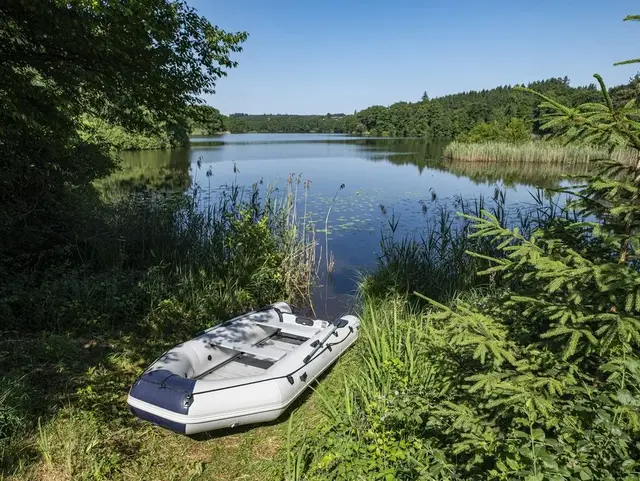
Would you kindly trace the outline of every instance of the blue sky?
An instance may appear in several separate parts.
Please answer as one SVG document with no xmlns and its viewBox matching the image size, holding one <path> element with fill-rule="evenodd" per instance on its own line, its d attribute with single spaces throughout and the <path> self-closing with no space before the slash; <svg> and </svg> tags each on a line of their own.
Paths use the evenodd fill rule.
<svg viewBox="0 0 640 481">
<path fill-rule="evenodd" d="M 639 69 L 638 65 L 614 67 L 612 62 L 640 56 L 640 24 L 621 21 L 628 14 L 640 14 L 640 2 L 628 0 L 400 0 L 393 1 L 311 0 L 189 0 L 190 4 L 213 23 L 229 31 L 246 30 L 250 35 L 237 59 L 240 65 L 219 82 L 216 94 L 204 99 L 224 113 L 303 113 L 352 112 L 375 104 L 388 105 L 397 101 L 417 101 L 425 90 L 430 97 L 567 75 L 574 86 L 591 83 L 593 73 L 601 73 L 609 85 L 624 83 Z"/>
</svg>

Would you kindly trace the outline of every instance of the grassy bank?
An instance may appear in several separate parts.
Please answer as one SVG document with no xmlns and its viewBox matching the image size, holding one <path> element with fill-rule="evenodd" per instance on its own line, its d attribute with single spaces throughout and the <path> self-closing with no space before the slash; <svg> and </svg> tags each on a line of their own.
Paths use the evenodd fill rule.
<svg viewBox="0 0 640 481">
<path fill-rule="evenodd" d="M 586 145 L 564 145 L 542 141 L 533 141 L 522 143 L 491 142 L 475 143 L 466 143 L 454 141 L 445 148 L 444 155 L 445 159 L 469 162 L 522 162 L 558 164 L 578 164 L 591 162 L 599 159 L 612 158 L 623 163 L 635 162 L 638 154 L 629 150 L 615 150 L 611 156 L 605 150 Z"/>
<path fill-rule="evenodd" d="M 117 480 L 140 479 L 160 481 L 210 479 L 223 481 L 248 480 L 278 480 L 284 478 L 287 461 L 287 425 L 289 414 L 296 411 L 293 421 L 297 433 L 303 423 L 323 423 L 325 419 L 318 393 L 307 392 L 279 421 L 268 425 L 216 432 L 192 438 L 177 435 L 134 418 L 126 407 L 126 392 L 138 374 L 175 340 L 146 338 L 142 336 L 109 334 L 93 337 L 78 337 L 50 334 L 27 337 L 4 333 L 0 346 L 0 360 L 11 381 L 0 405 L 0 417 L 4 424 L 2 433 L 2 480 Z M 319 393 L 324 396 L 336 396 L 329 388 L 340 383 L 354 359 L 350 352 L 328 376 Z"/>
<path fill-rule="evenodd" d="M 295 192 L 261 198 L 257 192 L 233 187 L 212 206 L 196 192 L 193 196 L 163 196 L 152 192 L 113 197 L 112 203 L 89 205 L 75 243 L 64 250 L 65 263 L 56 261 L 51 267 L 23 271 L 2 284 L 0 291 L 0 312 L 3 320 L 0 359 L 2 365 L 0 401 L 0 430 L 1 478 L 15 479 L 185 479 L 205 471 L 218 479 L 234 479 L 255 469 L 255 479 L 274 479 L 270 473 L 279 466 L 271 459 L 283 441 L 282 427 L 268 426 L 246 436 L 238 433 L 227 438 L 196 441 L 174 436 L 137 421 L 126 411 L 126 391 L 137 375 L 164 349 L 192 336 L 197 331 L 233 315 L 283 298 L 304 305 L 314 276 L 315 246 L 313 228 L 295 214 Z"/>
</svg>

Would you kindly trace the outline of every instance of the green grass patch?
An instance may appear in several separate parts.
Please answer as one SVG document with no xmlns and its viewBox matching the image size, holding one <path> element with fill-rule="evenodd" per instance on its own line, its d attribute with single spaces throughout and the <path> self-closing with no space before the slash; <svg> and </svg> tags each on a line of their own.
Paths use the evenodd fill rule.
<svg viewBox="0 0 640 481">
<path fill-rule="evenodd" d="M 246 480 L 283 480 L 287 464 L 287 434 L 289 419 L 298 432 L 302 425 L 326 423 L 319 396 L 309 389 L 282 418 L 271 424 L 215 432 L 192 437 L 180 436 L 133 417 L 126 408 L 126 393 L 137 375 L 161 352 L 177 341 L 166 338 L 158 340 L 137 336 L 79 338 L 52 334 L 35 336 L 5 336 L 0 343 L 0 361 L 4 367 L 3 386 L 11 385 L 13 389 L 0 405 L 2 477 L 9 480 L 28 479 L 44 480 L 73 479 L 111 480 L 116 479 L 181 480 L 187 479 Z M 338 385 L 354 358 L 350 356 L 338 365 L 327 374 L 320 392 L 328 392 L 326 387 Z"/>
</svg>

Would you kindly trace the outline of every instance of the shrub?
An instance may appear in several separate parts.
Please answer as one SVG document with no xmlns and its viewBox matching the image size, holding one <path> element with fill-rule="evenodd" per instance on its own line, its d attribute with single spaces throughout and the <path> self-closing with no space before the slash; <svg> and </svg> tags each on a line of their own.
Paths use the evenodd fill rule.
<svg viewBox="0 0 640 481">
<path fill-rule="evenodd" d="M 478 123 L 467 133 L 460 136 L 457 140 L 466 143 L 503 142 L 517 144 L 525 142 L 531 139 L 532 135 L 532 128 L 525 120 L 518 118 L 511 118 L 508 122 L 494 121 L 489 123 L 483 122 Z"/>
<path fill-rule="evenodd" d="M 282 299 L 299 300 L 308 295 L 315 259 L 315 242 L 312 229 L 295 219 L 293 194 L 286 194 L 282 202 L 272 196 L 264 200 L 260 199 L 257 189 L 248 195 L 233 187 L 215 204 L 207 206 L 196 197 L 187 195 L 161 196 L 148 193 L 125 196 L 110 204 L 97 207 L 98 212 L 86 219 L 73 246 L 68 250 L 66 263 L 43 271 L 24 271 L 0 287 L 0 310 L 6 328 L 21 330 L 83 330 L 96 331 L 113 328 L 151 326 L 159 332 L 182 323 L 182 331 L 197 329 L 230 315 Z"/>
</svg>

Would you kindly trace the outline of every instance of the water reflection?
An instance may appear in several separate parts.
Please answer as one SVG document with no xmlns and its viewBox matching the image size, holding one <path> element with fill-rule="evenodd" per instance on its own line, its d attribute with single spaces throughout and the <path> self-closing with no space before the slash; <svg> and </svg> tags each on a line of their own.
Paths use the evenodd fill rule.
<svg viewBox="0 0 640 481">
<path fill-rule="evenodd" d="M 300 197 L 299 212 L 306 212 L 317 224 L 319 245 L 324 246 L 326 241 L 336 263 L 330 277 L 325 274 L 316 301 L 320 314 L 338 314 L 354 288 L 358 272 L 375 266 L 381 236 L 388 231 L 390 222 L 397 223 L 396 236 L 419 234 L 441 208 L 455 210 L 460 200 L 491 199 L 497 189 L 505 193 L 507 206 L 516 208 L 532 202 L 531 193 L 537 189 L 558 186 L 568 174 L 585 174 L 584 167 L 565 167 L 554 165 L 442 162 L 442 152 L 446 143 L 418 139 L 360 138 L 337 135 L 302 134 L 245 134 L 203 138 L 193 142 L 190 149 L 166 151 L 127 152 L 121 154 L 122 170 L 101 182 L 112 189 L 175 191 L 184 192 L 197 185 L 201 189 L 203 202 L 211 202 L 228 185 L 235 183 L 249 187 L 256 181 L 282 189 L 291 173 L 299 174 L 301 182 L 311 180 L 308 198 Z M 341 184 L 345 185 L 334 200 L 335 193 Z M 330 210 L 326 228 L 325 219 Z"/>
<path fill-rule="evenodd" d="M 430 167 L 453 173 L 461 178 L 468 179 L 476 183 L 500 183 L 507 187 L 513 187 L 519 184 L 539 188 L 557 188 L 561 180 L 574 176 L 587 175 L 589 168 L 588 164 L 565 165 L 557 164 L 539 164 L 528 162 L 500 163 L 482 162 L 468 162 L 449 160 L 434 164 Z"/>
<path fill-rule="evenodd" d="M 176 149 L 174 150 L 155 150 L 124 152 L 119 152 L 119 170 L 108 177 L 97 182 L 97 187 L 108 193 L 113 194 L 130 191 L 138 192 L 147 191 L 157 191 L 166 192 L 185 191 L 192 185 L 190 153 L 188 149 Z"/>
</svg>

